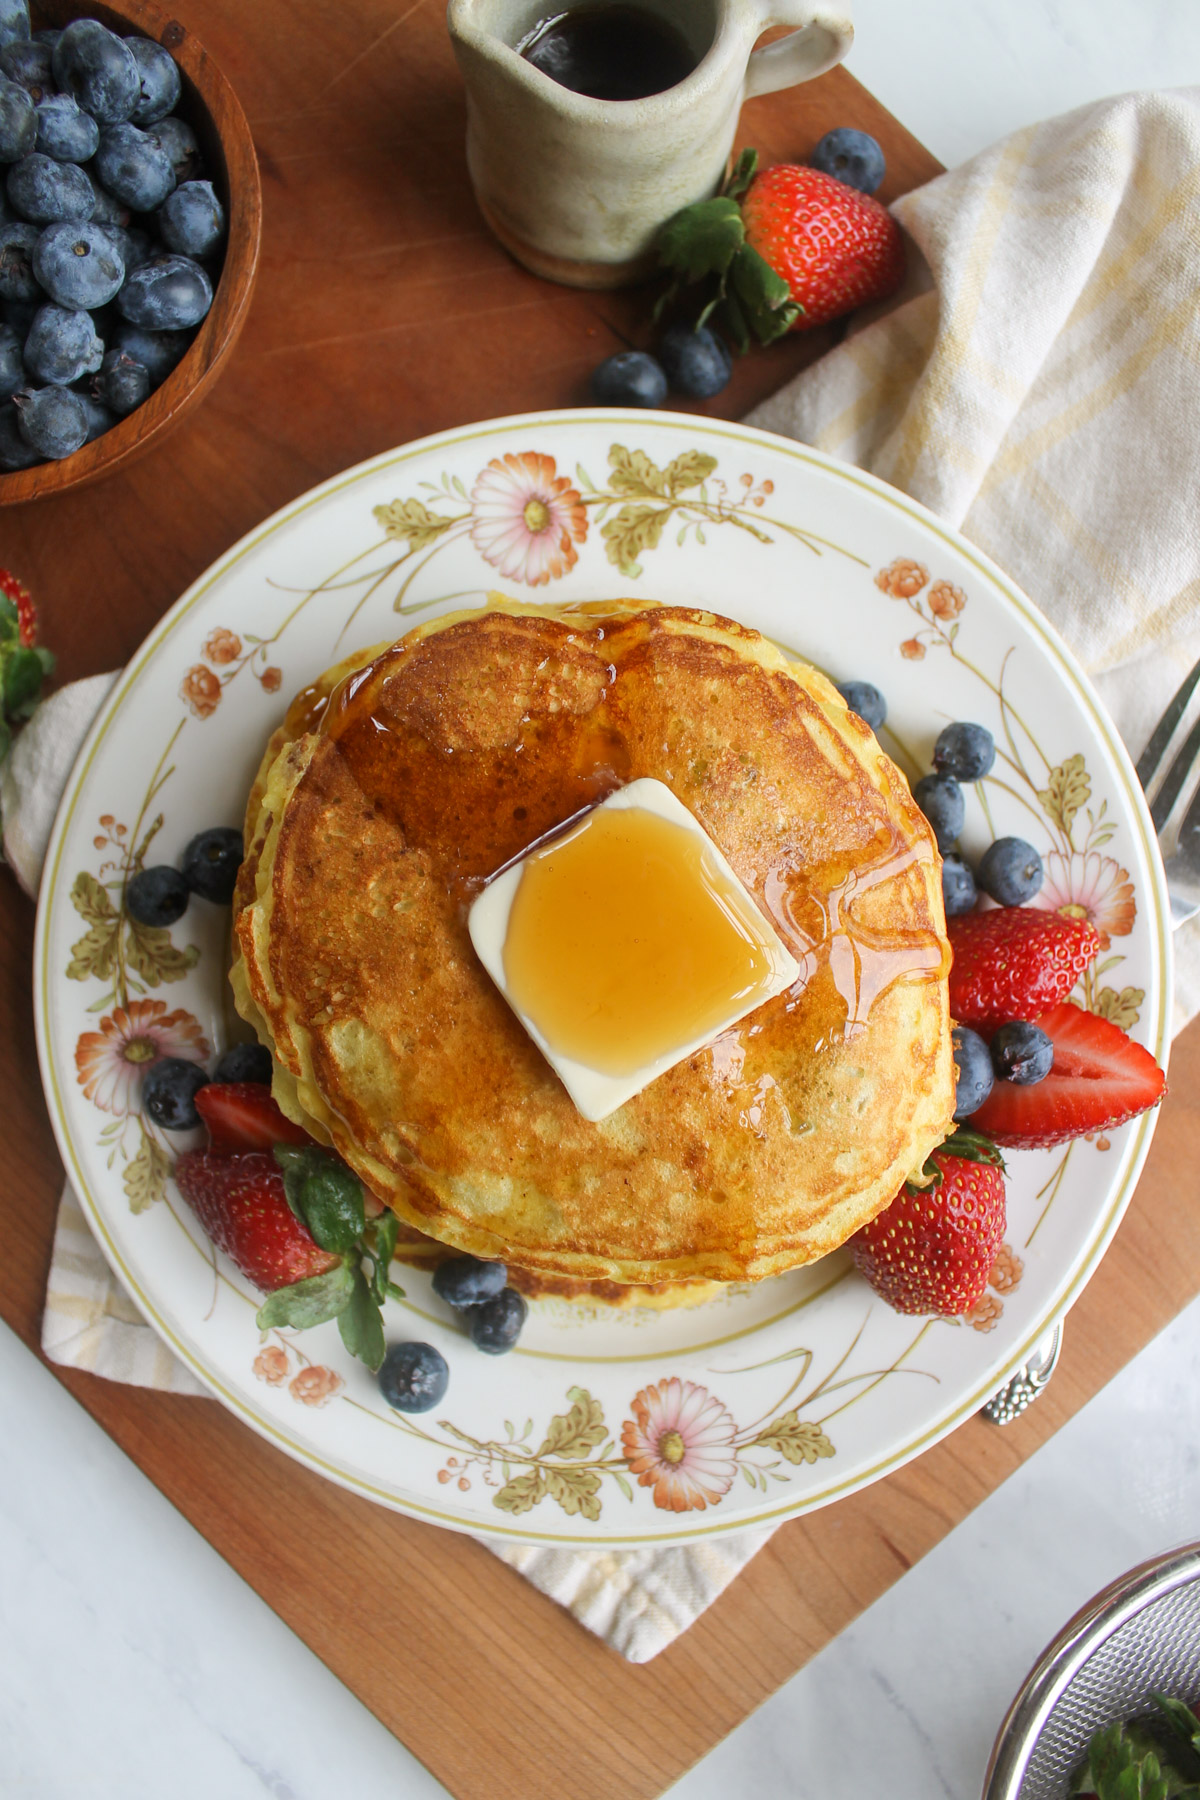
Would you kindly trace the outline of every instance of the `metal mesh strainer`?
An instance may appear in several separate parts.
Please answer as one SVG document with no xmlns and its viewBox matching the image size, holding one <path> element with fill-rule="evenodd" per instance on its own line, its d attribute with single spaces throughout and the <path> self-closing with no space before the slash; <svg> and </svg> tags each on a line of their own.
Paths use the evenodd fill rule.
<svg viewBox="0 0 1200 1800">
<path fill-rule="evenodd" d="M 1075 1616 L 1044 1652 L 1014 1700 L 996 1742 L 984 1783 L 983 1800 L 1064 1800 L 1072 1771 L 1082 1760 L 1089 1739 L 1097 1729 L 1151 1708 L 1152 1689 L 1175 1695 L 1192 1704 L 1200 1697 L 1200 1544 L 1193 1544 L 1141 1565 L 1106 1588 Z"/>
</svg>

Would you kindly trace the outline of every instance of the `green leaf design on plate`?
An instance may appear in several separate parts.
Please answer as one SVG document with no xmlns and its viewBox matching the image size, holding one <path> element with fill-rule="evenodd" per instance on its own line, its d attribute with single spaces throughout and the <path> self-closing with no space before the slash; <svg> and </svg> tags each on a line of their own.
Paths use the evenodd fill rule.
<svg viewBox="0 0 1200 1800">
<path fill-rule="evenodd" d="M 1145 997 L 1145 990 L 1127 986 L 1119 991 L 1106 985 L 1099 989 L 1094 998 L 1092 1009 L 1094 1013 L 1109 1020 L 1123 1030 L 1129 1031 L 1137 1024 Z"/>
<path fill-rule="evenodd" d="M 648 497 L 667 498 L 668 486 L 667 477 L 642 450 L 629 451 L 624 445 L 614 444 L 610 447 L 609 462 L 612 473 L 610 484 L 612 494 L 627 497 Z"/>
<path fill-rule="evenodd" d="M 375 517 L 389 538 L 407 541 L 412 550 L 425 547 L 446 531 L 454 521 L 451 517 L 444 517 L 432 511 L 417 499 L 411 498 L 378 505 L 373 509 Z"/>
<path fill-rule="evenodd" d="M 125 1166 L 122 1177 L 124 1189 L 132 1212 L 139 1215 L 165 1196 L 167 1178 L 171 1165 L 166 1152 L 143 1128 L 141 1142 L 136 1153 Z"/>
<path fill-rule="evenodd" d="M 583 1459 L 604 1440 L 606 1433 L 602 1405 L 587 1391 L 575 1385 L 569 1389 L 567 1396 L 572 1403 L 569 1412 L 554 1416 L 549 1423 L 544 1441 L 536 1453 L 538 1458 L 555 1456 L 566 1459 Z"/>
<path fill-rule="evenodd" d="M 1091 785 L 1083 754 L 1076 753 L 1051 770 L 1047 788 L 1039 791 L 1037 797 L 1045 813 L 1063 832 L 1069 840 L 1073 822 L 1080 808 L 1085 805 L 1091 794 Z"/>
<path fill-rule="evenodd" d="M 670 463 L 664 473 L 666 484 L 672 493 L 701 485 L 717 467 L 717 458 L 693 449 L 683 453 Z"/>
<path fill-rule="evenodd" d="M 543 1470 L 546 1494 L 560 1506 L 564 1513 L 570 1516 L 582 1516 L 593 1522 L 599 1520 L 601 1509 L 599 1494 L 601 1478 L 595 1470 L 587 1467 L 567 1468 L 551 1464 Z"/>
<path fill-rule="evenodd" d="M 513 1515 L 520 1515 L 528 1512 L 544 1498 L 546 1493 L 545 1479 L 542 1471 L 534 1469 L 511 1478 L 493 1497 L 493 1505 Z"/>
<path fill-rule="evenodd" d="M 192 944 L 181 950 L 172 944 L 168 929 L 146 926 L 130 918 L 127 922 L 127 935 L 125 953 L 127 965 L 151 987 L 180 980 L 197 964 L 200 954 L 199 948 Z"/>
<path fill-rule="evenodd" d="M 800 1421 L 796 1408 L 792 1409 L 767 1425 L 752 1441 L 779 1452 L 790 1464 L 815 1463 L 818 1459 L 835 1456 L 835 1448 L 820 1426 L 810 1421 Z"/>
<path fill-rule="evenodd" d="M 634 579 L 643 572 L 638 557 L 644 552 L 655 548 L 660 540 L 664 524 L 670 514 L 670 507 L 627 505 L 603 524 L 600 534 L 605 541 L 607 558 L 626 576 Z"/>
</svg>

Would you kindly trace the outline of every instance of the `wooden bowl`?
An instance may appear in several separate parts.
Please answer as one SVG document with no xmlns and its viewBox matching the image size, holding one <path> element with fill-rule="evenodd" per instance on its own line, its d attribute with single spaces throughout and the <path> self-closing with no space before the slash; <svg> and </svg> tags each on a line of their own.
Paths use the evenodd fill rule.
<svg viewBox="0 0 1200 1800">
<path fill-rule="evenodd" d="M 224 258 L 212 305 L 180 363 L 140 407 L 67 458 L 0 475 L 0 507 L 65 492 L 100 479 L 133 461 L 174 428 L 212 386 L 239 336 L 250 302 L 259 254 L 262 202 L 257 158 L 247 120 L 233 90 L 198 40 L 150 0 L 123 0 L 120 6 L 77 0 L 33 0 L 34 29 L 60 27 L 79 17 L 95 18 L 119 35 L 138 33 L 160 42 L 177 61 L 184 89 L 175 113 L 190 124 L 203 151 L 207 174 L 227 211 L 228 229 Z"/>
</svg>

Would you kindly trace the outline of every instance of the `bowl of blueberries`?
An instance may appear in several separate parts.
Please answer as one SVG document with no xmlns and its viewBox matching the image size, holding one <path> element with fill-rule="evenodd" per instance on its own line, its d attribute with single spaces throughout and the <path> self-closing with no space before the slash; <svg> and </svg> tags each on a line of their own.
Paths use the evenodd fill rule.
<svg viewBox="0 0 1200 1800">
<path fill-rule="evenodd" d="M 234 345 L 248 310 L 257 263 L 261 221 L 261 188 L 250 128 L 231 88 L 194 36 L 147 0 L 122 0 L 120 7 L 52 0 L 0 0 L 0 505 L 22 502 L 94 481 L 134 458 L 185 416 L 212 384 Z"/>
</svg>

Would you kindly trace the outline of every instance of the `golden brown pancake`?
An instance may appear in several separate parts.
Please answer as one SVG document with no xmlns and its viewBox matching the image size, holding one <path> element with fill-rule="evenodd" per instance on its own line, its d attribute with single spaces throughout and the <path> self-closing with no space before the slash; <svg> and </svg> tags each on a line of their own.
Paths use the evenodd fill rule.
<svg viewBox="0 0 1200 1800">
<path fill-rule="evenodd" d="M 449 1246 L 563 1280 L 630 1284 L 759 1279 L 826 1255 L 883 1207 L 950 1127 L 953 1091 L 940 868 L 932 837 L 899 772 L 821 674 L 789 661 L 757 633 L 706 612 L 622 602 L 576 609 L 499 604 L 431 622 L 358 666 L 354 657 L 296 706 L 264 764 L 247 819 L 248 856 L 236 904 L 236 1001 L 277 1057 L 279 1104 L 330 1142 L 407 1224 Z M 475 958 L 465 926 L 469 903 L 494 871 L 587 806 L 639 775 L 666 781 L 713 838 L 802 967 L 798 982 L 598 1123 L 586 1122 Z"/>
</svg>

